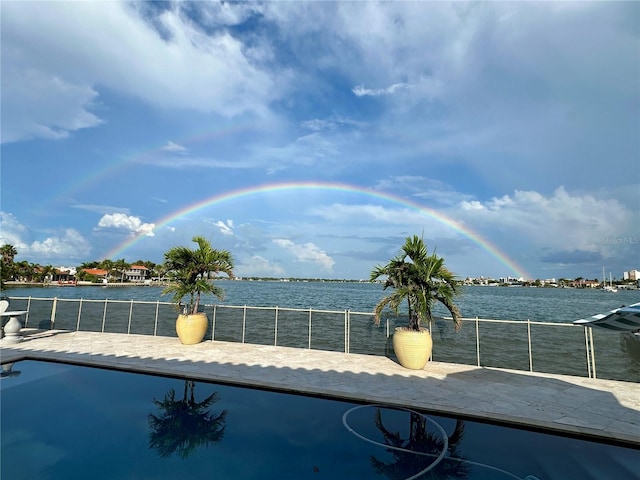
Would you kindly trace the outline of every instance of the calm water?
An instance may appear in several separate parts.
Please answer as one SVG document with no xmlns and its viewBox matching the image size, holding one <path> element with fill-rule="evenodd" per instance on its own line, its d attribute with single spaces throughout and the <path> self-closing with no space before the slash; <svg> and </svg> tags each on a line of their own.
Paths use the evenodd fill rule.
<svg viewBox="0 0 640 480">
<path fill-rule="evenodd" d="M 381 285 L 365 283 L 218 281 L 227 294 L 224 301 L 206 297 L 205 303 L 217 305 L 214 327 L 206 335 L 210 339 L 308 348 L 309 313 L 279 311 L 276 321 L 273 307 L 358 312 L 367 314 L 351 314 L 349 352 L 393 356 L 385 326 L 375 328 L 370 314 L 374 306 L 385 293 Z M 640 301 L 640 291 L 623 291 L 608 293 L 598 290 L 507 287 L 465 287 L 458 303 L 464 317 L 524 321 L 518 324 L 480 323 L 477 336 L 474 322 L 465 322 L 463 329 L 455 334 L 449 322 L 438 321 L 434 327 L 434 360 L 475 365 L 477 361 L 476 338 L 480 338 L 480 365 L 485 366 L 529 370 L 527 320 L 565 324 Z M 106 316 L 103 302 L 85 302 L 82 307 L 80 330 L 141 333 L 174 336 L 175 312 L 170 305 L 138 304 L 133 307 L 123 301 L 169 302 L 170 298 L 162 295 L 159 287 L 91 287 L 53 287 L 9 288 L 3 292 L 3 296 L 97 300 L 121 300 L 109 304 Z M 587 368 L 583 328 L 531 325 L 533 371 L 586 376 Z M 599 329 L 593 329 L 598 378 L 640 382 L 640 359 L 621 349 L 619 334 Z M 346 349 L 344 313 L 326 314 L 313 313 L 311 348 L 342 351 Z M 76 330 L 79 307 L 77 302 L 58 302 L 54 328 Z M 30 302 L 28 326 L 49 328 L 53 300 Z M 11 309 L 26 309 L 27 301 L 15 299 L 11 301 Z M 389 329 L 403 324 L 403 319 L 388 315 Z M 245 305 L 251 307 L 272 307 L 262 310 L 232 308 Z M 160 323 L 153 326 L 157 307 Z M 206 307 L 211 320 L 214 307 Z"/>
<path fill-rule="evenodd" d="M 432 466 L 431 472 L 419 478 L 461 479 L 562 480 L 637 479 L 638 450 L 436 415 L 413 416 L 406 410 L 360 405 L 354 403 L 202 382 L 187 383 L 187 380 L 24 360 L 13 365 L 12 374 L 5 373 L 0 381 L 1 405 L 1 478 L 14 480 L 121 479 L 330 479 L 406 479 Z M 437 462 L 447 437 L 446 457 Z M 401 446 L 404 450 L 390 450 L 388 446 Z M 416 428 L 409 433 L 412 419 Z M 428 455 L 415 455 L 415 450 Z"/>
<path fill-rule="evenodd" d="M 640 301 L 640 290 L 620 291 L 616 293 L 607 293 L 599 290 L 587 289 L 533 288 L 509 287 L 479 287 L 471 286 L 463 288 L 463 293 L 457 302 L 464 317 L 473 317 L 512 320 L 533 320 L 551 322 L 570 322 Z M 361 312 L 371 312 L 378 300 L 384 296 L 382 285 L 369 283 L 301 282 L 274 282 L 218 281 L 225 292 L 224 302 L 211 297 L 204 300 L 209 303 L 256 306 L 324 309 L 329 310 L 349 310 Z M 3 291 L 3 296 L 62 298 L 160 301 L 169 302 L 171 296 L 162 296 L 160 287 L 114 287 L 91 286 L 74 288 L 64 287 L 10 287 Z"/>
</svg>

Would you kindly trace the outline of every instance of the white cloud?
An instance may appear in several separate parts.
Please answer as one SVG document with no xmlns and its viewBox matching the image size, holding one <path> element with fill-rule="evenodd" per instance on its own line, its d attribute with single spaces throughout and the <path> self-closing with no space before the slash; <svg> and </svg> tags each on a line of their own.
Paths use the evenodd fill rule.
<svg viewBox="0 0 640 480">
<path fill-rule="evenodd" d="M 375 96 L 392 95 L 397 91 L 409 88 L 409 85 L 405 83 L 397 83 L 388 87 L 379 89 L 368 89 L 360 85 L 353 88 L 352 91 L 355 95 L 359 97 L 366 96 Z"/>
<path fill-rule="evenodd" d="M 143 223 L 138 217 L 124 214 L 122 213 L 116 213 L 112 214 L 106 214 L 98 221 L 98 227 L 103 228 L 112 228 L 129 231 L 132 234 L 143 234 L 149 237 L 153 237 L 154 235 L 153 229 L 155 228 L 155 224 L 151 223 Z"/>
<path fill-rule="evenodd" d="M 121 213 L 126 214 L 129 212 L 129 208 L 115 207 L 105 205 L 87 204 L 76 204 L 71 206 L 77 209 L 89 211 L 102 214 L 106 214 Z"/>
<path fill-rule="evenodd" d="M 560 186 L 549 197 L 535 191 L 515 191 L 513 195 L 507 195 L 484 202 L 474 201 L 461 203 L 459 214 L 474 229 L 493 232 L 497 229 L 505 234 L 505 240 L 516 239 L 522 244 L 532 244 L 539 249 L 550 248 L 568 250 L 600 251 L 604 256 L 610 255 L 617 246 L 608 244 L 604 239 L 626 235 L 630 236 L 634 235 L 632 229 L 638 213 L 630 211 L 615 199 L 600 199 L 588 194 L 571 194 Z"/>
<path fill-rule="evenodd" d="M 332 226 L 340 225 L 353 227 L 357 225 L 360 232 L 364 231 L 374 225 L 377 226 L 372 230 L 388 229 L 406 231 L 425 230 L 431 238 L 436 237 L 450 237 L 455 234 L 450 227 L 434 215 L 414 208 L 403 208 L 387 207 L 377 204 L 343 204 L 335 203 L 329 206 L 322 206 L 310 208 L 308 213 L 315 215 L 329 222 Z"/>
<path fill-rule="evenodd" d="M 285 276 L 285 270 L 279 265 L 273 263 L 267 259 L 259 255 L 254 255 L 249 259 L 244 261 L 235 267 L 236 276 L 267 277 L 281 277 Z"/>
<path fill-rule="evenodd" d="M 187 153 L 187 148 L 181 145 L 175 143 L 171 141 L 168 141 L 166 145 L 161 148 L 162 151 L 167 152 L 178 153 L 183 154 Z"/>
<path fill-rule="evenodd" d="M 3 119 L 1 128 L 2 136 L 2 144 L 32 138 L 59 139 L 68 137 L 71 131 L 93 127 L 103 123 L 91 110 L 98 94 L 90 85 L 74 84 L 54 75 L 29 68 L 21 69 L 3 57 L 2 88 Z"/>
<path fill-rule="evenodd" d="M 324 271 L 331 272 L 335 263 L 335 262 L 329 255 L 314 244 L 310 242 L 302 245 L 296 244 L 290 240 L 286 239 L 274 239 L 273 242 L 293 255 L 296 261 L 314 263 L 320 266 Z"/>
<path fill-rule="evenodd" d="M 472 201 L 462 201 L 460 204 L 460 208 L 467 211 L 482 210 L 486 209 L 486 208 L 481 202 L 474 200 Z"/>
<path fill-rule="evenodd" d="M 12 245 L 17 249 L 19 254 L 24 253 L 22 252 L 27 246 L 26 242 L 22 239 L 27 233 L 26 227 L 19 222 L 12 214 L 6 212 L 0 211 L 0 245 L 8 244 Z"/>
<path fill-rule="evenodd" d="M 61 259 L 69 260 L 85 258 L 91 251 L 91 245 L 77 230 L 70 228 L 63 230 L 60 235 L 51 235 L 44 239 L 31 242 L 25 238 L 32 235 L 28 228 L 23 225 L 11 214 L 4 212 L 0 212 L 0 244 L 9 244 L 14 246 L 18 252 L 17 258 L 25 258 L 34 263 L 40 262 L 47 263 Z"/>
<path fill-rule="evenodd" d="M 66 137 L 73 130 L 95 126 L 102 122 L 92 108 L 98 98 L 97 85 L 102 86 L 158 106 L 185 108 L 231 116 L 248 113 L 261 117 L 269 116 L 267 104 L 279 98 L 289 81 L 285 71 L 266 74 L 252 56 L 258 54 L 259 49 L 245 49 L 243 44 L 222 29 L 207 34 L 195 24 L 177 3 L 153 20 L 165 34 L 164 39 L 133 5 L 123 2 L 41 2 L 8 2 L 2 6 L 3 80 L 2 96 L 3 110 L 3 142 L 35 137 L 52 138 Z"/>
<path fill-rule="evenodd" d="M 220 232 L 224 235 L 229 236 L 233 236 L 234 234 L 234 225 L 233 220 L 229 219 L 225 222 L 224 222 L 220 220 L 212 223 L 219 228 Z"/>
<path fill-rule="evenodd" d="M 65 230 L 62 237 L 49 237 L 42 241 L 34 241 L 27 249 L 27 253 L 37 258 L 62 258 L 79 259 L 87 257 L 91 251 L 91 247 L 89 243 L 80 233 L 70 228 Z"/>
</svg>

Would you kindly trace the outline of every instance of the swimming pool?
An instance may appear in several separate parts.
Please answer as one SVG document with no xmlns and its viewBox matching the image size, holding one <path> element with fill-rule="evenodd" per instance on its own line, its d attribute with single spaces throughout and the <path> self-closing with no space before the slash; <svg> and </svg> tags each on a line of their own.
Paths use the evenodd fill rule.
<svg viewBox="0 0 640 480">
<path fill-rule="evenodd" d="M 482 479 L 638 479 L 639 451 L 630 448 L 401 409 L 190 380 L 39 361 L 21 361 L 5 368 L 0 382 L 1 406 L 1 479 L 173 479 L 179 478 L 256 479 L 406 479 L 413 478 Z"/>
</svg>

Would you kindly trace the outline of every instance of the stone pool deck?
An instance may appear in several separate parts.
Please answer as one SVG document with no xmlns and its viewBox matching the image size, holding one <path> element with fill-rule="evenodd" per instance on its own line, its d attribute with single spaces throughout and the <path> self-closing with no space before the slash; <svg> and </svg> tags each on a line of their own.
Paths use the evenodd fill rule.
<svg viewBox="0 0 640 480">
<path fill-rule="evenodd" d="M 22 359 L 39 359 L 220 382 L 282 390 L 369 403 L 383 403 L 484 420 L 547 429 L 561 433 L 584 435 L 597 440 L 614 442 L 640 447 L 640 384 L 625 382 L 433 362 L 421 371 L 408 370 L 386 357 L 281 347 L 210 341 L 190 346 L 182 345 L 177 338 L 103 333 L 23 330 L 24 341 L 14 344 L 0 343 L 0 360 L 3 364 Z"/>
</svg>

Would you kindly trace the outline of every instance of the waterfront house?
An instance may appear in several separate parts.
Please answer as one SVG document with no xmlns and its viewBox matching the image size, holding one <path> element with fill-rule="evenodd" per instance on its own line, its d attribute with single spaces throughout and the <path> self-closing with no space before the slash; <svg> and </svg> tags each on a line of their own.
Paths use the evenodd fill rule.
<svg viewBox="0 0 640 480">
<path fill-rule="evenodd" d="M 83 269 L 82 271 L 87 275 L 95 277 L 98 281 L 106 283 L 107 279 L 108 271 L 103 269 L 100 269 L 90 268 L 88 269 Z"/>
<path fill-rule="evenodd" d="M 143 282 L 147 279 L 149 275 L 149 271 L 147 267 L 140 265 L 131 265 L 128 270 L 125 271 L 124 274 L 126 281 L 135 282 Z"/>
</svg>

